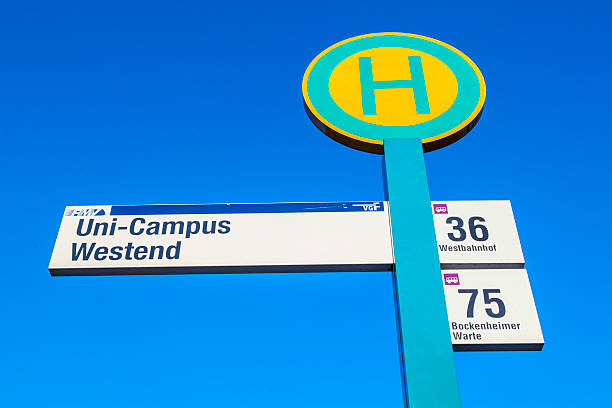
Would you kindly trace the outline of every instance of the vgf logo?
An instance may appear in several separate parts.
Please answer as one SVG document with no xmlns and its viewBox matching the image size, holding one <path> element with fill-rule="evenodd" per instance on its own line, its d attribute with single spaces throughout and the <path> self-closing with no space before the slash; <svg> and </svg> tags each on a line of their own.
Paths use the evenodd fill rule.
<svg viewBox="0 0 612 408">
<path fill-rule="evenodd" d="M 383 210 L 383 206 L 382 202 L 373 202 L 371 203 L 365 203 L 353 204 L 353 206 L 357 207 L 361 207 L 363 211 L 381 211 Z"/>
<path fill-rule="evenodd" d="M 464 54 L 449 45 L 427 37 L 401 33 L 377 33 L 352 38 L 331 46 L 316 57 L 307 68 L 302 85 L 304 102 L 308 115 L 315 125 L 332 138 L 353 148 L 382 154 L 384 139 L 411 138 L 422 140 L 425 151 L 433 150 L 451 143 L 466 134 L 477 121 L 484 105 L 485 91 L 484 79 L 475 64 Z"/>
</svg>

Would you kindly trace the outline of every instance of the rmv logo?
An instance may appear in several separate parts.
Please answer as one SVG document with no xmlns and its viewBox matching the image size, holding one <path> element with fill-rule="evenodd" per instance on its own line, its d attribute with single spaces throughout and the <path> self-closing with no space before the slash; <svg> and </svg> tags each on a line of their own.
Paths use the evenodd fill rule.
<svg viewBox="0 0 612 408">
<path fill-rule="evenodd" d="M 98 208 L 83 208 L 81 209 L 66 209 L 64 216 L 76 216 L 74 217 L 83 216 L 98 216 L 105 215 L 105 213 L 104 209 Z"/>
</svg>

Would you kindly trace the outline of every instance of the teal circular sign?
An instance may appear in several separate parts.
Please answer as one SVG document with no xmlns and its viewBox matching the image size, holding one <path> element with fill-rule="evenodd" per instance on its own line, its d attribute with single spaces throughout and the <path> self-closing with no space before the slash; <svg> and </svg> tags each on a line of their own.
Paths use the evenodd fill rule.
<svg viewBox="0 0 612 408">
<path fill-rule="evenodd" d="M 434 150 L 452 143 L 467 134 L 479 119 L 484 104 L 486 89 L 483 77 L 476 65 L 462 52 L 440 41 L 418 35 L 399 33 L 379 33 L 354 37 L 333 45 L 318 55 L 307 68 L 302 85 L 304 103 L 309 116 L 316 126 L 333 139 L 356 149 L 382 154 L 385 139 L 398 138 L 416 138 L 422 140 L 425 151 Z"/>
</svg>

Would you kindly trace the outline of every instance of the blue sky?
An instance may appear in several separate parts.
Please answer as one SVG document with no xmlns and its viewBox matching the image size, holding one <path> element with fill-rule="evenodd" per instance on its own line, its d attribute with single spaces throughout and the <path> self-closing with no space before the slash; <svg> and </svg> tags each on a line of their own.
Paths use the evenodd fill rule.
<svg viewBox="0 0 612 408">
<path fill-rule="evenodd" d="M 433 200 L 511 199 L 546 343 L 543 352 L 454 353 L 464 408 L 493 404 L 497 407 L 605 406 L 611 381 L 609 266 L 610 138 L 610 8 L 605 2 L 572 4 L 528 2 L 483 3 L 339 2 L 111 2 L 32 2 L 4 3 L 0 15 L 0 165 L 3 176 L 0 301 L 0 405 L 8 407 L 386 407 L 403 406 L 390 273 L 353 273 L 51 278 L 46 270 L 64 205 L 118 204 L 383 200 L 381 157 L 351 150 L 325 137 L 308 120 L 301 104 L 300 82 L 306 66 L 317 53 L 337 41 L 366 32 L 399 31 L 427 35 L 452 44 L 470 56 L 480 68 L 488 85 L 483 117 L 472 133 L 457 143 L 425 156 Z"/>
</svg>

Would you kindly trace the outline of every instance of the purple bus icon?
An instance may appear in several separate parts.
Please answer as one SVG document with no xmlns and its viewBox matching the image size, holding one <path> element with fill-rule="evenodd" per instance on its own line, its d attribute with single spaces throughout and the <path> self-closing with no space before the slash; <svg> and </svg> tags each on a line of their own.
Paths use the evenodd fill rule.
<svg viewBox="0 0 612 408">
<path fill-rule="evenodd" d="M 448 214 L 447 204 L 435 204 L 433 205 L 434 213 L 435 214 Z"/>
<path fill-rule="evenodd" d="M 447 285 L 458 285 L 460 284 L 459 277 L 457 273 L 449 273 L 443 275 L 444 279 L 444 284 Z"/>
</svg>

